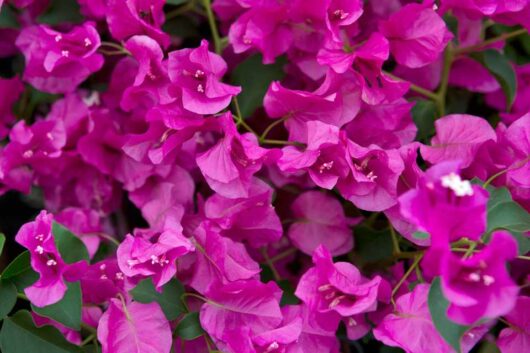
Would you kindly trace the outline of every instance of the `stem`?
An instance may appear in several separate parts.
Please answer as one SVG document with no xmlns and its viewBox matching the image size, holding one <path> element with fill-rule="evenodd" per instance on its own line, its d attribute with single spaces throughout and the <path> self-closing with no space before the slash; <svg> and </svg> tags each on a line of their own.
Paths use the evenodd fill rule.
<svg viewBox="0 0 530 353">
<path fill-rule="evenodd" d="M 437 94 L 431 91 L 414 84 L 409 81 L 396 76 L 391 73 L 384 71 L 383 73 L 392 78 L 396 80 L 404 81 L 405 82 L 409 82 L 410 86 L 410 90 L 420 94 L 434 101 L 438 101 L 439 98 Z"/>
<path fill-rule="evenodd" d="M 483 184 L 483 188 L 487 188 L 491 183 L 493 181 L 498 177 L 501 176 L 511 170 L 516 169 L 522 166 L 527 162 L 530 160 L 530 156 L 528 156 L 528 157 L 522 160 L 503 170 L 497 173 L 492 176 Z"/>
<path fill-rule="evenodd" d="M 82 342 L 80 345 L 80 346 L 84 346 L 91 342 L 95 337 L 96 335 L 92 333 L 93 334 L 91 334 L 84 340 Z"/>
<path fill-rule="evenodd" d="M 211 302 L 206 298 L 197 294 L 193 293 L 186 292 L 181 295 L 181 299 L 188 297 L 193 297 L 202 301 L 206 303 L 207 303 Z"/>
<path fill-rule="evenodd" d="M 100 45 L 100 47 L 109 47 L 115 49 L 120 53 L 124 54 L 125 55 L 131 55 L 131 53 L 121 45 L 117 44 L 112 42 L 102 41 Z M 113 52 L 107 52 L 110 53 L 115 53 Z M 106 51 L 101 51 L 104 52 Z M 113 54 L 116 55 L 118 54 Z"/>
<path fill-rule="evenodd" d="M 454 59 L 454 55 L 452 45 L 450 42 L 444 52 L 444 63 L 440 85 L 440 86 L 437 92 L 438 99 L 436 101 L 438 110 L 440 117 L 445 116 L 445 110 L 446 98 L 448 87 L 450 70 Z"/>
<path fill-rule="evenodd" d="M 27 301 L 29 301 L 29 300 L 25 294 L 21 293 L 17 293 L 17 298 Z"/>
<path fill-rule="evenodd" d="M 191 0 L 186 4 L 175 9 L 171 11 L 166 14 L 166 20 L 170 20 L 171 19 L 179 16 L 193 9 L 195 5 L 195 0 Z"/>
<path fill-rule="evenodd" d="M 203 4 L 205 8 L 213 39 L 216 53 L 220 55 L 222 51 L 222 45 L 220 36 L 217 27 L 214 14 L 213 13 L 211 6 L 211 1 L 209 0 L 202 0 Z"/>
<path fill-rule="evenodd" d="M 415 260 L 412 265 L 411 265 L 407 271 L 393 289 L 391 295 L 391 300 L 394 306 L 395 306 L 394 296 L 405 281 L 415 269 L 418 265 L 424 255 L 422 254 L 418 256 L 416 256 Z"/>
<path fill-rule="evenodd" d="M 263 139 L 265 140 L 259 141 L 264 144 L 279 145 L 284 145 L 303 146 L 305 145 L 298 142 L 289 141 L 277 140 Z"/>
<path fill-rule="evenodd" d="M 504 33 L 498 36 L 484 41 L 484 42 L 474 45 L 466 47 L 456 49 L 454 54 L 458 55 L 465 54 L 477 51 L 497 42 L 502 41 L 508 40 L 527 33 L 527 31 L 525 28 L 523 28 L 507 33 Z"/>
<path fill-rule="evenodd" d="M 97 334 L 97 330 L 91 326 L 88 325 L 84 323 L 81 323 L 81 328 L 85 330 L 86 331 L 90 332 L 92 335 L 96 335 Z"/>
<path fill-rule="evenodd" d="M 298 250 L 298 249 L 293 247 L 293 248 L 288 249 L 281 253 L 271 258 L 270 259 L 271 262 L 274 263 L 283 259 L 297 252 Z"/>
<path fill-rule="evenodd" d="M 399 241 L 398 240 L 397 235 L 392 225 L 389 225 L 390 232 L 393 245 L 393 255 L 399 255 L 401 252 L 399 245 Z"/>
<path fill-rule="evenodd" d="M 278 125 L 282 123 L 288 119 L 288 117 L 284 117 L 282 118 L 277 120 L 270 124 L 264 131 L 260 137 L 259 136 L 260 141 L 265 140 L 267 136 L 272 129 Z"/>
<path fill-rule="evenodd" d="M 268 255 L 267 250 L 264 246 L 261 250 L 262 255 L 264 258 L 266 263 L 270 268 L 274 277 L 275 281 L 281 281 L 281 277 L 275 267 L 273 262 L 271 260 Z"/>
</svg>

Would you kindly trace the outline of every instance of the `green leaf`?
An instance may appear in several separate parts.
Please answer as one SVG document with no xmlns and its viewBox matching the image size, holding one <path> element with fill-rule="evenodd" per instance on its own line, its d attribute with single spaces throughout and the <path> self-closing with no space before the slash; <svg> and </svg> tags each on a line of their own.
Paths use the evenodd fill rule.
<svg viewBox="0 0 530 353">
<path fill-rule="evenodd" d="M 0 14 L 0 28 L 16 28 L 20 27 L 15 13 L 11 7 L 6 4 L 5 4 L 1 7 Z"/>
<path fill-rule="evenodd" d="M 377 231 L 364 226 L 355 227 L 355 254 L 359 255 L 365 262 L 371 263 L 386 259 L 392 256 L 393 252 L 392 242 L 390 233 L 388 229 Z"/>
<path fill-rule="evenodd" d="M 161 307 L 168 320 L 173 320 L 186 311 L 180 299 L 182 294 L 184 293 L 184 287 L 178 280 L 173 279 L 163 286 L 161 293 L 157 292 L 153 284 L 151 279 L 144 279 L 135 288 L 130 291 L 131 294 L 135 300 L 141 303 L 146 303 L 157 302 Z"/>
<path fill-rule="evenodd" d="M 0 281 L 0 320 L 3 320 L 9 313 L 13 308 L 16 302 L 17 298 L 17 291 L 15 285 L 10 282 L 4 281 Z"/>
<path fill-rule="evenodd" d="M 98 346 L 92 344 L 90 345 L 86 345 L 81 347 L 83 353 L 99 353 L 101 352 Z"/>
<path fill-rule="evenodd" d="M 185 315 L 183 319 L 178 324 L 175 331 L 177 335 L 181 338 L 185 340 L 192 340 L 196 338 L 201 336 L 204 332 L 201 326 L 199 318 L 199 312 L 192 312 Z"/>
<path fill-rule="evenodd" d="M 186 3 L 190 0 L 166 0 L 166 3 L 172 5 L 181 5 Z"/>
<path fill-rule="evenodd" d="M 30 261 L 30 255 L 28 251 L 24 251 L 9 264 L 4 270 L 1 275 L 2 280 L 12 282 L 17 288 L 19 292 L 34 283 L 40 276 L 31 268 Z"/>
<path fill-rule="evenodd" d="M 487 230 L 489 232 L 498 229 L 505 229 L 514 232 L 524 232 L 530 230 L 530 214 L 523 209 L 520 205 L 513 201 L 510 192 L 505 188 L 498 188 L 488 187 L 488 191 L 490 192 L 490 197 L 488 201 Z"/>
<path fill-rule="evenodd" d="M 37 22 L 42 23 L 53 25 L 61 24 L 66 23 L 74 23 L 74 24 L 83 22 L 84 19 L 80 12 L 80 8 L 76 0 L 52 0 L 46 12 L 39 16 Z"/>
<path fill-rule="evenodd" d="M 447 314 L 446 314 L 449 303 L 442 293 L 440 277 L 436 277 L 433 281 L 430 288 L 428 296 L 428 304 L 430 313 L 435 327 L 440 334 L 447 343 L 454 348 L 457 353 L 461 353 L 460 345 L 460 341 L 465 332 L 470 328 L 469 327 L 457 324 L 447 318 Z"/>
<path fill-rule="evenodd" d="M 281 306 L 290 305 L 296 305 L 300 303 L 299 299 L 295 296 L 294 291 L 295 293 L 295 289 L 289 280 L 283 280 L 278 282 L 278 286 L 281 288 L 283 292 L 282 297 L 280 303 Z"/>
<path fill-rule="evenodd" d="M 429 238 L 431 236 L 428 233 L 419 231 L 417 231 L 412 234 L 413 239 L 414 238 L 420 240 L 424 240 Z"/>
<path fill-rule="evenodd" d="M 434 134 L 435 130 L 434 126 L 434 122 L 436 119 L 436 106 L 433 101 L 427 100 L 417 100 L 414 106 L 411 111 L 414 122 L 418 130 L 416 138 L 419 140 L 425 140 Z"/>
<path fill-rule="evenodd" d="M 78 331 L 80 330 L 81 326 L 82 302 L 80 282 L 65 282 L 68 288 L 63 298 L 57 303 L 41 308 L 31 305 L 33 311 L 42 316 L 47 317 L 63 324 L 66 326 Z"/>
<path fill-rule="evenodd" d="M 507 57 L 496 50 L 492 49 L 489 49 L 477 54 L 471 55 L 484 65 L 484 66 L 497 80 L 501 86 L 505 95 L 507 106 L 509 111 L 514 100 L 517 89 L 517 84 L 516 75 L 512 65 Z"/>
<path fill-rule="evenodd" d="M 57 222 L 53 222 L 52 230 L 57 248 L 62 258 L 65 262 L 69 264 L 77 262 L 83 260 L 89 261 L 89 255 L 85 245 L 81 240 L 70 231 L 66 228 Z"/>
<path fill-rule="evenodd" d="M 242 91 L 238 98 L 238 102 L 241 110 L 242 118 L 247 117 L 253 114 L 255 110 L 263 104 L 263 98 L 271 82 L 275 80 L 281 80 L 285 75 L 283 68 L 285 61 L 281 58 L 271 65 L 266 65 L 262 64 L 262 55 L 255 55 L 248 58 L 237 66 L 232 73 L 232 83 L 242 87 Z"/>
<path fill-rule="evenodd" d="M 23 310 L 18 312 L 13 316 L 5 319 L 0 334 L 0 351 L 4 353 L 83 353 L 80 348 L 68 342 L 58 330 L 51 326 L 46 326 L 39 328 L 36 327 L 28 311 Z"/>
<path fill-rule="evenodd" d="M 2 233 L 0 233 L 0 255 L 2 254 L 5 242 L 6 239 L 4 234 Z"/>
</svg>

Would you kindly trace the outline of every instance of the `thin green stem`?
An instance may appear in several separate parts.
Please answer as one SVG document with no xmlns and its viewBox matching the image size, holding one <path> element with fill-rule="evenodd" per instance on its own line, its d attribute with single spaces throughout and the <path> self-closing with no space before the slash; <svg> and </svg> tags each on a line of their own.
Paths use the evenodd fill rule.
<svg viewBox="0 0 530 353">
<path fill-rule="evenodd" d="M 25 294 L 21 293 L 17 293 L 17 298 L 27 301 L 29 301 L 28 297 Z"/>
<path fill-rule="evenodd" d="M 114 49 L 118 51 L 117 52 L 122 54 L 125 55 L 131 55 L 131 53 L 121 45 L 117 44 L 112 42 L 102 41 L 100 45 L 100 47 L 109 47 Z M 101 52 L 106 53 L 104 52 L 111 53 L 117 53 L 115 52 L 110 52 L 100 49 Z M 112 55 L 112 54 L 108 54 L 108 55 Z M 116 54 L 114 54 L 114 55 L 118 55 Z"/>
<path fill-rule="evenodd" d="M 184 14 L 189 11 L 193 10 L 195 6 L 195 0 L 192 0 L 187 3 L 173 10 L 168 12 L 166 15 L 166 21 Z"/>
<path fill-rule="evenodd" d="M 275 280 L 276 281 L 281 281 L 281 277 L 276 269 L 274 264 L 269 257 L 268 254 L 266 247 L 264 247 L 261 249 L 261 253 L 266 263 L 270 268 L 272 273 Z"/>
<path fill-rule="evenodd" d="M 397 235 L 392 225 L 389 225 L 390 232 L 393 245 L 393 254 L 395 255 L 399 255 L 401 252 L 399 245 L 399 241 L 398 240 Z"/>
<path fill-rule="evenodd" d="M 259 136 L 260 141 L 265 140 L 267 136 L 273 128 L 281 124 L 288 119 L 288 117 L 284 117 L 282 118 L 277 120 L 270 124 L 264 131 L 260 137 Z"/>
<path fill-rule="evenodd" d="M 203 5 L 206 11 L 207 16 L 211 31 L 215 49 L 216 53 L 220 55 L 222 52 L 222 45 L 221 40 L 216 23 L 215 17 L 211 7 L 211 1 L 209 0 L 202 0 Z"/>
<path fill-rule="evenodd" d="M 439 99 L 437 94 L 429 90 L 423 88 L 410 82 L 410 81 L 406 80 L 394 75 L 394 74 L 384 71 L 384 74 L 396 80 L 404 81 L 405 82 L 409 82 L 410 86 L 410 90 L 420 94 L 434 101 L 436 101 Z"/>
<path fill-rule="evenodd" d="M 466 47 L 456 49 L 455 52 L 456 55 L 466 54 L 474 52 L 479 51 L 484 48 L 500 41 L 503 41 L 511 39 L 529 32 L 524 28 L 522 28 L 508 33 L 504 33 L 498 36 L 484 41 L 478 44 Z"/>
<path fill-rule="evenodd" d="M 80 346 L 84 346 L 91 342 L 95 337 L 97 335 L 93 334 L 91 334 L 81 342 Z"/>
<path fill-rule="evenodd" d="M 271 262 L 274 263 L 283 259 L 297 252 L 299 250 L 296 248 L 292 247 L 277 255 L 271 258 L 270 259 Z"/>
<path fill-rule="evenodd" d="M 84 323 L 81 323 L 81 328 L 86 331 L 89 332 L 91 332 L 89 333 L 95 335 L 97 334 L 97 330 L 91 326 L 88 325 Z"/>
<path fill-rule="evenodd" d="M 260 142 L 264 144 L 278 145 L 289 146 L 287 145 L 298 146 L 304 146 L 304 144 L 297 142 L 291 141 L 275 140 L 265 139 L 261 141 Z"/>
<path fill-rule="evenodd" d="M 437 92 L 438 99 L 434 102 L 438 105 L 437 106 L 440 118 L 445 115 L 445 111 L 446 99 L 449 81 L 450 70 L 454 60 L 453 48 L 452 43 L 449 43 L 444 53 L 444 62 L 442 74 L 439 88 Z"/>
<path fill-rule="evenodd" d="M 416 257 L 413 263 L 402 277 L 400 280 L 393 289 L 391 295 L 391 300 L 395 308 L 395 304 L 394 297 L 395 295 L 399 289 L 403 284 L 405 281 L 415 269 L 418 265 L 422 258 L 423 258 L 424 254 L 422 253 Z"/>
<path fill-rule="evenodd" d="M 492 176 L 483 184 L 483 188 L 487 188 L 495 179 L 510 171 L 511 170 L 516 169 L 522 166 L 527 162 L 530 161 L 530 156 L 528 156 L 528 157 L 522 160 L 503 170 L 497 173 Z"/>
</svg>

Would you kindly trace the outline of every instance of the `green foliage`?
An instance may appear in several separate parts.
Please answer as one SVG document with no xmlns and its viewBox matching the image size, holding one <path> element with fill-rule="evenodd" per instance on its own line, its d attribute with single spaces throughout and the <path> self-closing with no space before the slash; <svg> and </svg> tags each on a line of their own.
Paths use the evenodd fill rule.
<svg viewBox="0 0 530 353">
<path fill-rule="evenodd" d="M 52 228 L 52 230 L 57 248 L 62 258 L 65 262 L 69 264 L 84 260 L 89 261 L 89 255 L 85 245 L 81 240 L 66 228 L 58 223 L 54 221 Z"/>
<path fill-rule="evenodd" d="M 9 264 L 4 270 L 1 275 L 2 280 L 12 282 L 16 286 L 18 291 L 21 292 L 25 288 L 29 286 L 35 282 L 38 278 L 38 274 L 31 269 L 30 260 L 30 255 L 28 251 L 24 251 Z"/>
<path fill-rule="evenodd" d="M 488 205 L 487 223 L 488 227 L 486 231 L 490 232 L 497 229 L 505 229 L 514 232 L 524 232 L 530 230 L 530 215 L 518 204 L 514 202 L 509 191 L 505 188 L 499 188 L 487 187 L 490 194 Z"/>
<path fill-rule="evenodd" d="M 0 320 L 3 320 L 9 313 L 13 308 L 16 302 L 17 298 L 17 291 L 15 285 L 10 282 L 4 281 L 0 281 Z"/>
<path fill-rule="evenodd" d="M 175 331 L 177 336 L 185 340 L 192 340 L 196 338 L 201 336 L 204 332 L 200 324 L 199 316 L 199 312 L 192 312 L 185 315 L 184 317 L 178 324 Z"/>
<path fill-rule="evenodd" d="M 130 291 L 131 294 L 135 300 L 141 303 L 146 303 L 157 302 L 162 309 L 168 320 L 173 320 L 186 311 L 184 306 L 180 299 L 184 291 L 183 285 L 178 280 L 173 279 L 162 287 L 162 293 L 156 291 L 151 279 L 144 279 L 135 288 Z"/>
<path fill-rule="evenodd" d="M 501 86 L 506 98 L 508 110 L 510 110 L 511 106 L 513 103 L 517 89 L 517 83 L 515 71 L 512 65 L 507 57 L 496 50 L 489 49 L 482 52 L 472 54 L 472 57 L 480 62 L 497 80 Z"/>
<path fill-rule="evenodd" d="M 83 353 L 79 347 L 69 343 L 57 329 L 51 326 L 36 327 L 28 311 L 23 310 L 18 312 L 13 316 L 5 319 L 0 334 L 0 351 L 4 353 Z"/>
<path fill-rule="evenodd" d="M 435 130 L 434 125 L 437 115 L 435 102 L 428 100 L 417 100 L 411 112 L 415 124 L 418 129 L 416 139 L 421 140 L 426 140 L 434 134 Z"/>
<path fill-rule="evenodd" d="M 48 317 L 73 329 L 79 331 L 81 327 L 82 303 L 82 299 L 81 288 L 79 282 L 72 283 L 70 282 L 66 282 L 68 288 L 62 300 L 54 304 L 40 308 L 33 305 L 31 306 L 33 311 L 42 316 Z"/>
<path fill-rule="evenodd" d="M 457 324 L 447 318 L 447 314 L 446 314 L 449 303 L 442 293 L 440 277 L 438 277 L 432 282 L 428 297 L 428 307 L 435 327 L 442 337 L 450 346 L 454 348 L 457 353 L 461 353 L 460 341 L 465 332 L 470 328 L 468 327 Z"/>
<path fill-rule="evenodd" d="M 355 227 L 355 247 L 354 251 L 357 256 L 360 257 L 361 262 L 366 263 L 371 263 L 390 258 L 393 253 L 392 241 L 389 229 L 379 230 L 374 230 L 364 226 Z"/>
<path fill-rule="evenodd" d="M 263 105 L 263 98 L 271 82 L 277 80 L 281 80 L 285 75 L 283 68 L 285 61 L 281 58 L 276 61 L 276 63 L 269 65 L 262 64 L 262 55 L 255 55 L 248 58 L 237 66 L 234 70 L 231 77 L 233 84 L 238 85 L 242 87 L 242 93 L 237 97 L 243 118 L 252 115 L 257 108 Z"/>
<path fill-rule="evenodd" d="M 2 233 L 0 233 L 0 255 L 2 254 L 5 242 L 6 239 L 4 234 Z"/>
<path fill-rule="evenodd" d="M 83 17 L 80 12 L 80 8 L 76 0 L 52 0 L 47 10 L 43 14 L 38 17 L 38 22 L 47 24 L 54 25 L 65 23 L 72 23 L 77 24 L 83 22 Z"/>
</svg>

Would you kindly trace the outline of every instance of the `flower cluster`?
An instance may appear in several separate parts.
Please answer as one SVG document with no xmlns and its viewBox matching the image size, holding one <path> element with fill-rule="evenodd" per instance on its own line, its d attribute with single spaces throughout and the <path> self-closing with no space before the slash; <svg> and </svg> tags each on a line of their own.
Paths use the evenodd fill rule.
<svg viewBox="0 0 530 353">
<path fill-rule="evenodd" d="M 1 351 L 11 353 L 56 347 L 72 352 L 135 353 L 335 353 L 389 346 L 411 353 L 461 353 L 496 345 L 502 353 L 530 352 L 530 256 L 530 70 L 529 57 L 530 3 L 526 0 L 292 0 L 194 0 L 174 1 L 152 0 L 0 0 L 0 195 L 29 194 L 42 211 L 9 238 L 26 249 L 0 275 L 0 289 Z M 32 305 L 11 315 L 17 297 Z M 23 330 L 27 343 L 17 338 Z"/>
</svg>

